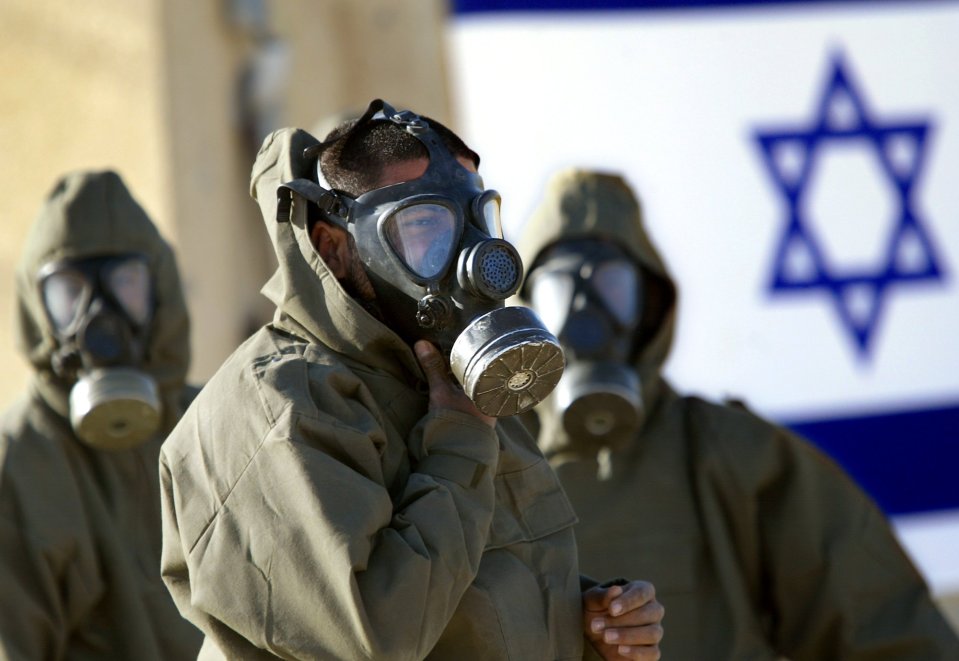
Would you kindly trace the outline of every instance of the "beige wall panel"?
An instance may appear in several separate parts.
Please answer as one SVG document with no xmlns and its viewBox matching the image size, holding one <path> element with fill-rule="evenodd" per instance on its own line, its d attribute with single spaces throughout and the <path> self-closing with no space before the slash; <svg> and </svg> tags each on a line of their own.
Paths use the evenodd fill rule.
<svg viewBox="0 0 959 661">
<path fill-rule="evenodd" d="M 247 191 L 253 155 L 241 139 L 236 101 L 238 77 L 248 47 L 244 36 L 230 24 L 222 2 L 195 2 L 191 0 L 168 0 L 162 3 L 164 39 L 162 88 L 165 114 L 165 144 L 180 265 L 192 321 L 193 364 L 190 375 L 194 381 L 205 381 L 251 330 L 265 319 L 266 302 L 258 292 L 270 269 L 267 257 L 268 238 L 255 205 Z"/>
<path fill-rule="evenodd" d="M 28 228 L 58 175 L 79 168 L 115 168 L 124 178 L 136 197 L 169 237 L 169 210 L 162 174 L 157 77 L 157 26 L 153 0 L 85 0 L 81 12 L 76 4 L 57 0 L 3 0 L 0 4 L 0 160 L 0 179 L 4 188 L 0 197 L 0 353 L 4 366 L 4 377 L 0 382 L 0 406 L 5 407 L 23 390 L 29 371 L 13 345 L 13 272 Z"/>
<path fill-rule="evenodd" d="M 379 93 L 388 98 L 410 98 L 409 104 L 445 119 L 449 115 L 442 40 L 446 4 L 433 0 L 417 0 L 401 4 L 379 0 L 289 0 L 265 3 L 268 20 L 258 29 L 238 25 L 230 18 L 229 3 L 197 3 L 186 0 L 171 0 L 163 4 L 165 41 L 164 78 L 172 187 L 179 248 L 194 325 L 194 380 L 205 380 L 250 331 L 269 318 L 271 307 L 258 291 L 273 269 L 274 260 L 265 229 L 247 190 L 250 168 L 264 129 L 298 125 L 311 131 L 318 120 L 347 108 L 362 108 Z M 238 88 L 241 75 L 267 47 L 268 38 L 278 43 L 287 67 L 281 83 L 264 85 L 283 97 L 254 141 L 245 138 Z"/>
<path fill-rule="evenodd" d="M 409 107 L 446 123 L 450 123 L 450 113 L 445 48 L 443 38 L 447 4 L 442 0 L 326 0 L 322 1 L 298 0 L 273 3 L 274 23 L 283 36 L 288 38 L 293 47 L 292 78 L 287 116 L 290 124 L 309 129 L 331 114 L 350 109 L 363 110 L 373 98 L 382 98 L 398 106 Z"/>
<path fill-rule="evenodd" d="M 301 0 L 265 1 L 267 20 L 260 30 L 236 24 L 229 1 L 155 0 L 86 0 L 80 12 L 75 5 L 54 0 L 2 0 L 0 14 L 4 37 L 0 42 L 0 118 L 0 175 L 8 188 L 0 200 L 0 349 L 9 367 L 0 389 L 0 405 L 5 406 L 22 388 L 29 370 L 14 354 L 12 330 L 12 271 L 28 225 L 57 175 L 82 167 L 116 167 L 177 250 L 193 323 L 191 380 L 204 381 L 249 332 L 269 318 L 271 306 L 258 292 L 273 270 L 273 254 L 257 208 L 248 195 L 249 170 L 263 130 L 291 125 L 312 129 L 317 121 L 349 107 L 360 109 L 377 96 L 450 122 L 443 35 L 446 6 L 442 0 Z M 240 77 L 263 50 L 265 37 L 277 38 L 286 55 L 285 84 L 273 85 L 273 114 L 263 115 L 254 140 L 239 101 Z"/>
</svg>

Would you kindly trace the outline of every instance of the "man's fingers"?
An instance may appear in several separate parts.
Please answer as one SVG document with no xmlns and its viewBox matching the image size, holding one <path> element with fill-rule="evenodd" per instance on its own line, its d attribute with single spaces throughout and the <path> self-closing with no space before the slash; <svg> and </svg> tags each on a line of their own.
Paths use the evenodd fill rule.
<svg viewBox="0 0 959 661">
<path fill-rule="evenodd" d="M 638 626 L 617 627 L 612 626 L 603 631 L 603 642 L 612 645 L 638 645 L 643 646 L 658 645 L 662 640 L 664 633 L 664 628 L 659 622 Z"/>
<path fill-rule="evenodd" d="M 658 646 L 631 646 L 621 645 L 617 647 L 617 654 L 622 658 L 637 661 L 659 661 L 661 658 L 661 652 Z"/>
<path fill-rule="evenodd" d="M 660 658 L 659 644 L 663 636 L 662 622 L 666 609 L 656 600 L 654 585 L 645 581 L 633 581 L 622 587 L 605 588 L 594 588 L 584 593 L 584 617 L 586 621 L 586 634 L 604 658 L 655 660 Z"/>
<path fill-rule="evenodd" d="M 629 611 L 618 617 L 600 616 L 597 612 L 588 622 L 589 630 L 594 634 L 601 634 L 604 642 L 609 643 L 617 643 L 623 634 L 634 629 L 638 630 L 648 626 L 655 626 L 662 629 L 661 624 L 665 614 L 665 609 L 662 604 L 657 601 L 652 601 L 637 609 Z M 591 614 L 587 613 L 587 618 Z"/>
<path fill-rule="evenodd" d="M 436 347 L 431 342 L 424 340 L 418 340 L 414 345 L 414 351 L 426 377 L 429 390 L 430 409 L 451 409 L 472 415 L 489 427 L 496 427 L 496 418 L 483 414 L 455 382 L 447 370 L 446 359 Z"/>
<path fill-rule="evenodd" d="M 589 611 L 599 611 L 606 612 L 610 607 L 612 601 L 616 598 L 623 594 L 623 587 L 616 585 L 606 588 L 598 586 L 591 588 L 583 593 L 583 602 L 584 610 Z"/>
<path fill-rule="evenodd" d="M 438 385 L 446 381 L 444 360 L 438 349 L 431 342 L 424 340 L 418 340 L 414 345 L 414 351 L 427 379 L 428 383 L 431 388 Z"/>
<path fill-rule="evenodd" d="M 609 602 L 608 609 L 609 614 L 615 617 L 637 609 L 655 600 L 655 589 L 652 583 L 645 581 L 631 581 L 625 588 L 621 596 L 618 595 Z"/>
</svg>

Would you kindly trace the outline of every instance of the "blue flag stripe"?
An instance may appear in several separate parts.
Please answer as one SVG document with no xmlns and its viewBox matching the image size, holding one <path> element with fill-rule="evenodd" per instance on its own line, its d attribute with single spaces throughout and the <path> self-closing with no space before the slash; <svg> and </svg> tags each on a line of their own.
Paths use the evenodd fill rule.
<svg viewBox="0 0 959 661">
<path fill-rule="evenodd" d="M 839 462 L 878 503 L 887 514 L 894 515 L 935 510 L 959 508 L 959 487 L 956 480 L 956 469 L 959 464 L 959 406 L 870 416 L 796 422 L 786 425 L 815 443 Z"/>
<path fill-rule="evenodd" d="M 678 9 L 747 6 L 816 5 L 826 4 L 837 5 L 877 5 L 873 0 L 452 0 L 452 12 L 458 14 L 504 12 L 594 11 L 601 10 L 669 10 Z M 913 6 L 922 2 L 928 4 L 955 3 L 955 0 L 899 0 L 905 4 Z"/>
</svg>

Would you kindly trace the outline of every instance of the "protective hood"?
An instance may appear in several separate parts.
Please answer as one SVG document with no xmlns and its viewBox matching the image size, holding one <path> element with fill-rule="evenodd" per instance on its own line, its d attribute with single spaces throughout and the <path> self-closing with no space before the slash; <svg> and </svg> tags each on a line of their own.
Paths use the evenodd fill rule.
<svg viewBox="0 0 959 661">
<path fill-rule="evenodd" d="M 162 429 L 169 430 L 180 414 L 180 397 L 190 360 L 188 316 L 173 252 L 139 204 L 135 201 L 119 176 L 113 171 L 91 172 L 86 171 L 69 174 L 60 179 L 48 196 L 31 228 L 16 271 L 17 321 L 16 331 L 18 347 L 36 370 L 36 384 L 41 394 L 51 407 L 65 417 L 69 416 L 68 397 L 72 383 L 56 376 L 51 367 L 51 358 L 58 345 L 53 329 L 45 313 L 37 277 L 40 268 L 49 261 L 136 252 L 146 256 L 155 284 L 156 307 L 148 341 L 145 362 L 139 367 L 151 375 L 158 385 L 165 412 Z"/>
<path fill-rule="evenodd" d="M 626 182 L 617 175 L 577 169 L 567 169 L 556 174 L 549 181 L 542 201 L 526 225 L 517 245 L 529 275 L 536 268 L 539 257 L 547 248 L 560 241 L 584 238 L 604 238 L 616 242 L 631 255 L 644 273 L 649 296 L 645 302 L 642 321 L 634 339 L 633 364 L 639 375 L 644 406 L 651 409 L 662 389 L 660 372 L 671 347 L 675 326 L 676 287 L 661 258 L 646 232 L 638 200 Z M 519 295 L 529 304 L 525 284 Z"/>
<path fill-rule="evenodd" d="M 254 163 L 251 179 L 251 195 L 258 202 L 277 256 L 278 264 L 276 271 L 261 292 L 276 305 L 274 324 L 279 328 L 325 345 L 356 363 L 383 370 L 407 381 L 422 380 L 422 373 L 411 348 L 394 332 L 374 317 L 344 290 L 315 249 L 309 237 L 306 200 L 290 188 L 280 189 L 282 184 L 298 179 L 314 179 L 315 159 L 303 157 L 303 150 L 319 142 L 304 130 L 288 128 L 275 131 L 265 139 Z"/>
</svg>

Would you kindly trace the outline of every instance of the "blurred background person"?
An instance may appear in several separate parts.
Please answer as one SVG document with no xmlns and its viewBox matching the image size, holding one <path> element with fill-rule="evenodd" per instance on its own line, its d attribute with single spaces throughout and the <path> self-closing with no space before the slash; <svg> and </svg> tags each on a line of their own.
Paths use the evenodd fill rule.
<svg viewBox="0 0 959 661">
<path fill-rule="evenodd" d="M 160 444 L 197 392 L 184 383 L 189 361 L 189 322 L 173 253 L 116 173 L 87 171 L 68 174 L 56 183 L 32 226 L 16 273 L 18 346 L 35 370 L 27 390 L 0 418 L 0 584 L 4 587 L 0 614 L 0 656 L 12 659 L 194 659 L 201 641 L 199 631 L 180 617 L 159 576 L 161 542 L 158 465 Z"/>
<path fill-rule="evenodd" d="M 922 579 L 900 547 L 880 510 L 835 463 L 806 441 L 736 405 L 723 405 L 678 393 L 660 373 L 673 341 L 678 288 L 645 230 L 637 198 L 621 176 L 571 168 L 554 176 L 518 244 L 530 271 L 521 293 L 562 343 L 568 366 L 555 391 L 537 407 L 539 444 L 550 459 L 579 517 L 576 532 L 583 573 L 594 575 L 643 575 L 651 578 L 668 613 L 669 636 L 662 642 L 663 657 L 681 660 L 767 658 L 806 660 L 861 658 L 944 659 L 959 656 L 959 641 L 935 606 Z"/>
</svg>

